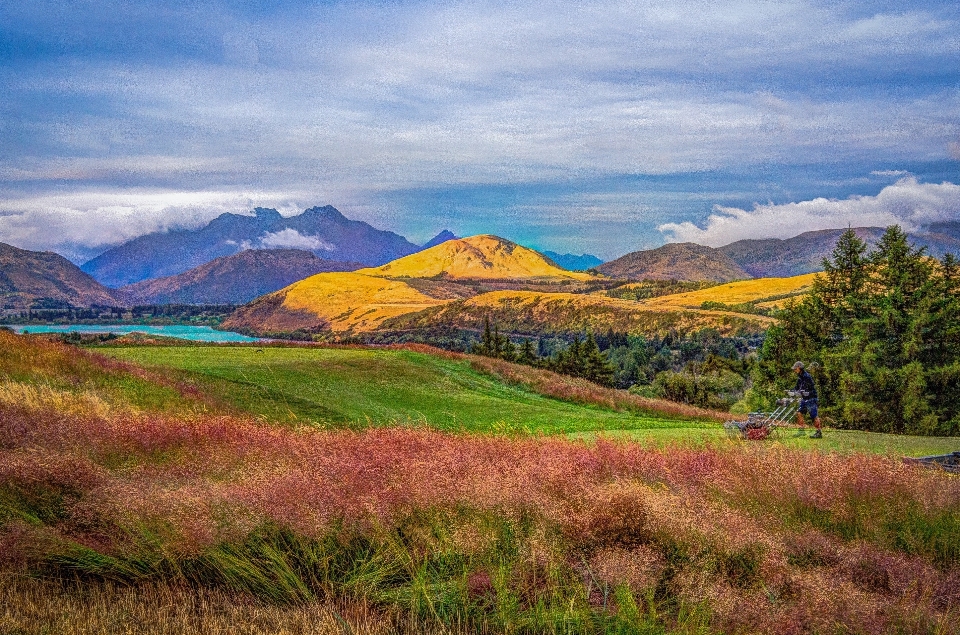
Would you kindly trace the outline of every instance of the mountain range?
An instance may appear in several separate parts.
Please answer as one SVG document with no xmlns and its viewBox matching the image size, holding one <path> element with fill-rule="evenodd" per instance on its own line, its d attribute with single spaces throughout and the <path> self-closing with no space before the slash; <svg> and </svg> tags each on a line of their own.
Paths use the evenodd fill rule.
<svg viewBox="0 0 960 635">
<path fill-rule="evenodd" d="M 82 265 L 82 270 L 96 278 L 100 283 L 113 288 L 150 279 L 176 275 L 220 257 L 233 255 L 250 248 L 290 248 L 307 250 L 326 260 L 360 263 L 365 266 L 378 266 L 415 252 L 421 248 L 395 233 L 377 229 L 364 222 L 348 219 L 332 206 L 309 208 L 298 216 L 283 217 L 274 209 L 256 208 L 252 216 L 227 213 L 221 215 L 201 229 L 150 233 L 112 248 Z"/>
<path fill-rule="evenodd" d="M 379 267 L 362 269 L 349 273 L 324 273 L 302 280 L 274 293 L 266 295 L 239 309 L 224 323 L 224 327 L 259 332 L 273 332 L 295 330 L 369 331 L 377 328 L 385 320 L 474 295 L 478 282 L 502 280 L 529 285 L 572 283 L 587 281 L 595 277 L 590 274 L 568 271 L 560 268 L 540 253 L 495 236 L 481 235 L 463 239 L 447 240 L 435 246 Z"/>
<path fill-rule="evenodd" d="M 612 280 L 595 272 L 573 272 L 559 268 L 544 255 L 496 236 L 482 235 L 449 241 L 382 266 L 345 273 L 321 273 L 259 298 L 235 311 L 223 324 L 224 328 L 267 335 L 298 330 L 314 333 L 327 332 L 349 337 L 384 331 L 405 333 L 435 329 L 476 329 L 487 316 L 507 332 L 522 334 L 555 334 L 581 331 L 585 328 L 645 334 L 692 330 L 711 325 L 721 331 L 760 332 L 770 325 L 770 317 L 685 307 L 665 309 L 609 296 L 603 290 Z M 510 281 L 508 288 L 483 283 Z"/>
<path fill-rule="evenodd" d="M 308 251 L 289 249 L 254 250 L 250 249 L 231 256 L 224 256 L 175 276 L 148 280 L 116 289 L 116 294 L 125 305 L 178 303 L 183 304 L 240 304 L 287 286 L 297 281 L 322 272 L 351 271 L 364 266 L 360 263 L 325 260 Z"/>
<path fill-rule="evenodd" d="M 538 252 L 490 235 L 461 239 L 445 229 L 420 248 L 398 235 L 346 218 L 332 206 L 310 208 L 298 216 L 284 217 L 273 209 L 257 208 L 253 215 L 223 214 L 199 230 L 149 234 L 113 248 L 83 265 L 84 272 L 57 254 L 25 251 L 5 244 L 0 251 L 0 305 L 13 310 L 46 304 L 75 306 L 177 303 L 242 303 L 279 290 L 315 274 L 356 271 L 360 278 L 346 277 L 335 284 L 358 283 L 369 291 L 380 280 L 402 281 L 388 295 L 401 288 L 419 302 L 462 300 L 493 291 L 589 292 L 622 281 L 660 280 L 725 281 L 759 278 L 796 276 L 820 270 L 822 260 L 830 255 L 842 229 L 812 231 L 787 239 L 742 240 L 717 248 L 684 242 L 631 253 L 601 265 L 594 256 Z M 909 237 L 916 245 L 926 246 L 931 256 L 960 252 L 960 222 L 938 222 Z M 876 244 L 884 229 L 866 227 L 853 230 L 870 245 Z M 579 273 L 586 265 L 593 265 L 587 273 Z M 87 273 L 100 275 L 100 282 Z"/>
</svg>

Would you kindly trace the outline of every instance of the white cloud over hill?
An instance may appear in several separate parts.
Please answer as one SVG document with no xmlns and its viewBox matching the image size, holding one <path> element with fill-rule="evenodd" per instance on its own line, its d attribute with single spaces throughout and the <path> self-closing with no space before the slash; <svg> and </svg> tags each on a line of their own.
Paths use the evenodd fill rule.
<svg viewBox="0 0 960 635">
<path fill-rule="evenodd" d="M 667 223 L 657 226 L 669 242 L 692 242 L 712 246 L 722 246 L 741 239 L 788 238 L 807 231 L 845 227 L 886 226 L 897 223 L 910 232 L 934 222 L 948 220 L 960 220 L 960 185 L 948 182 L 938 184 L 920 183 L 913 177 L 906 177 L 883 189 L 875 196 L 854 196 L 844 199 L 817 198 L 812 200 L 782 204 L 756 204 L 752 210 L 730 207 L 716 206 L 703 227 L 690 222 Z"/>
</svg>

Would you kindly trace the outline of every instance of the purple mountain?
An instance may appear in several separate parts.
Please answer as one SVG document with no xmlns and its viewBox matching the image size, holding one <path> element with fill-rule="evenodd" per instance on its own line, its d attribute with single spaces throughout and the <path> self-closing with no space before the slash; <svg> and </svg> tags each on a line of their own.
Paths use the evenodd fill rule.
<svg viewBox="0 0 960 635">
<path fill-rule="evenodd" d="M 396 233 L 377 229 L 367 223 L 348 219 L 332 206 L 310 208 L 295 217 L 283 217 L 275 209 L 255 208 L 254 215 L 222 214 L 201 229 L 158 232 L 142 236 L 112 248 L 82 265 L 81 269 L 109 287 L 117 287 L 145 280 L 176 275 L 221 257 L 234 255 L 247 249 L 280 248 L 306 250 L 325 260 L 360 263 L 367 266 L 378 266 L 418 251 L 418 247 Z"/>
</svg>

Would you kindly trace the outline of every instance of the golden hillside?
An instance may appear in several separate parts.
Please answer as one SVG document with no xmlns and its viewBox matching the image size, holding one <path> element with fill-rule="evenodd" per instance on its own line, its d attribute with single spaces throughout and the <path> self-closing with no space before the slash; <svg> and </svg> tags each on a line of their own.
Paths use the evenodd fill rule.
<svg viewBox="0 0 960 635">
<path fill-rule="evenodd" d="M 299 329 L 328 329 L 335 332 L 375 330 L 384 320 L 404 314 L 419 311 L 445 302 L 423 294 L 404 282 L 355 273 L 321 273 L 302 280 L 279 291 L 259 298 L 235 312 L 223 325 L 227 328 L 241 328 L 264 332 L 292 331 Z"/>
<path fill-rule="evenodd" d="M 760 278 L 723 284 L 696 291 L 674 294 L 641 301 L 643 307 L 667 309 L 676 308 L 698 308 L 705 302 L 716 302 L 728 305 L 751 303 L 761 307 L 770 307 L 779 306 L 788 298 L 806 293 L 810 288 L 817 273 L 782 278 Z"/>
<path fill-rule="evenodd" d="M 400 316 L 382 323 L 382 329 L 401 330 L 450 326 L 460 328 L 477 329 L 486 316 L 504 332 L 533 334 L 538 333 L 561 333 L 591 329 L 597 332 L 613 331 L 647 335 L 695 331 L 706 327 L 715 328 L 725 334 L 741 330 L 760 333 L 775 321 L 769 317 L 695 308 L 646 306 L 642 303 L 590 294 L 550 293 L 531 291 L 495 291 L 433 307 L 418 313 Z"/>
<path fill-rule="evenodd" d="M 572 284 L 597 278 L 588 274 L 561 270 L 537 252 L 496 237 L 484 235 L 448 242 L 379 267 L 348 273 L 323 273 L 305 279 L 275 293 L 264 296 L 237 311 L 224 326 L 266 333 L 301 329 L 342 333 L 361 333 L 380 329 L 401 330 L 445 326 L 474 329 L 487 315 L 505 331 L 517 333 L 558 333 L 590 329 L 652 335 L 711 327 L 726 333 L 742 329 L 760 332 L 774 322 L 768 317 L 724 310 L 701 310 L 702 303 L 710 301 L 732 306 L 745 303 L 774 302 L 805 291 L 812 282 L 813 274 L 791 278 L 758 279 L 723 284 L 702 290 L 665 296 L 639 302 L 596 294 L 553 292 L 540 286 L 544 280 L 567 280 Z M 460 284 L 457 280 L 485 280 L 516 280 L 529 289 L 485 291 Z"/>
<path fill-rule="evenodd" d="M 559 268 L 540 253 L 493 235 L 480 235 L 467 238 L 447 241 L 429 249 L 399 259 L 380 267 L 359 270 L 355 273 L 372 276 L 426 278 L 445 274 L 448 278 L 483 279 L 550 279 L 591 280 L 597 277 L 581 272 L 573 272 Z"/>
</svg>

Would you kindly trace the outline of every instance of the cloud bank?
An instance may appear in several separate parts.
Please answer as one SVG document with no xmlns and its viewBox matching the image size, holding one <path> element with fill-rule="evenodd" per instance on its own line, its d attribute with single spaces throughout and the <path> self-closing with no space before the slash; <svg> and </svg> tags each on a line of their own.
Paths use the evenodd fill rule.
<svg viewBox="0 0 960 635">
<path fill-rule="evenodd" d="M 36 248 L 63 250 L 76 258 L 143 232 L 202 223 L 222 211 L 244 211 L 296 199 L 303 206 L 328 203 L 377 226 L 426 238 L 453 221 L 423 221 L 431 190 L 488 186 L 483 195 L 436 204 L 462 226 L 497 231 L 561 251 L 604 250 L 609 257 L 640 246 L 622 231 L 628 224 L 658 239 L 657 224 L 700 220 L 713 204 L 744 209 L 757 200 L 783 201 L 877 193 L 873 181 L 840 191 L 831 185 L 836 168 L 857 165 L 860 175 L 890 176 L 901 168 L 940 181 L 915 164 L 960 161 L 960 5 L 953 1 L 749 0 L 733 3 L 661 0 L 429 0 L 326 2 L 291 0 L 285 2 L 125 0 L 4 2 L 0 24 L 0 215 L 0 240 Z M 581 197 L 578 185 L 625 177 L 753 171 L 753 189 L 703 190 L 648 191 L 593 188 Z M 535 190 L 542 183 L 569 183 L 575 195 L 502 202 L 497 189 L 505 184 Z M 800 171 L 818 176 L 817 187 L 797 191 L 788 182 Z M 583 232 L 573 245 L 552 228 Z M 403 205 L 373 206 L 396 192 Z"/>
<path fill-rule="evenodd" d="M 729 207 L 716 206 L 703 227 L 690 222 L 660 224 L 658 228 L 669 242 L 693 242 L 716 247 L 743 239 L 788 238 L 807 231 L 845 227 L 886 226 L 898 223 L 908 231 L 915 231 L 937 221 L 960 220 L 960 185 L 948 182 L 938 184 L 920 183 L 914 177 L 906 177 L 882 189 L 877 196 L 854 196 L 841 200 L 822 198 L 787 204 L 758 204 L 751 210 Z"/>
<path fill-rule="evenodd" d="M 240 193 L 212 191 L 208 192 L 93 192 L 29 197 L 0 201 L 0 240 L 25 249 L 56 251 L 76 262 L 82 262 L 111 246 L 148 233 L 180 228 L 198 228 L 223 213 L 251 214 L 254 207 L 266 202 L 286 216 L 303 211 L 286 196 L 267 192 Z"/>
</svg>

